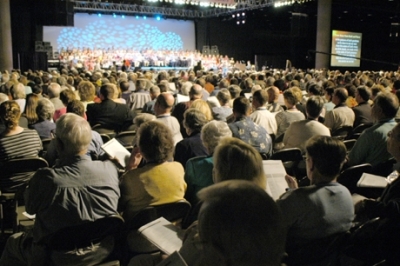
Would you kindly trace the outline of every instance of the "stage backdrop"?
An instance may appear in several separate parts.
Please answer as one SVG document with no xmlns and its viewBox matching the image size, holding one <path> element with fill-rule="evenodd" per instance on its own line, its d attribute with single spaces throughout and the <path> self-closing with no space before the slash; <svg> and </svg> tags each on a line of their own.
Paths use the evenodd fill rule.
<svg viewBox="0 0 400 266">
<path fill-rule="evenodd" d="M 63 48 L 75 48 L 106 49 L 110 48 L 119 49 L 124 49 L 131 48 L 137 50 L 147 49 L 158 50 L 195 50 L 195 30 L 193 21 L 187 21 L 171 19 L 158 19 L 147 17 L 145 20 L 143 16 L 125 16 L 124 18 L 120 15 L 114 17 L 113 15 L 103 15 L 79 13 L 74 15 L 74 27 L 65 27 L 43 26 L 43 42 L 50 42 L 54 52 L 58 51 Z"/>
</svg>

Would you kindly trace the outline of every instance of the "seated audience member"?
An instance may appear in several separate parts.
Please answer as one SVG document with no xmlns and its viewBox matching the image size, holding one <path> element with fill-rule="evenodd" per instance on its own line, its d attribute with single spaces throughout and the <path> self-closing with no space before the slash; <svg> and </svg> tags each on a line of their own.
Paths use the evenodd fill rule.
<svg viewBox="0 0 400 266">
<path fill-rule="evenodd" d="M 265 129 L 266 129 L 267 133 L 271 135 L 271 134 L 276 135 L 277 131 L 277 125 L 275 117 L 269 110 L 267 110 L 266 106 L 268 99 L 268 94 L 266 90 L 259 90 L 255 92 L 254 92 L 253 96 L 252 105 L 254 110 L 250 117 L 255 123 L 261 126 Z"/>
<path fill-rule="evenodd" d="M 132 93 L 131 94 L 128 102 L 127 103 L 131 110 L 142 109 L 145 103 L 151 101 L 151 98 L 149 93 L 147 89 L 148 84 L 148 80 L 144 79 L 137 79 L 136 84 L 136 90 Z"/>
<path fill-rule="evenodd" d="M 38 120 L 38 116 L 36 110 L 36 108 L 40 99 L 36 94 L 30 93 L 32 94 L 28 94 L 26 98 L 26 102 L 25 109 L 22 115 L 23 116 L 28 120 L 28 124 L 29 126 L 37 122 Z"/>
<path fill-rule="evenodd" d="M 282 211 L 284 219 L 284 223 L 288 231 L 286 250 L 289 260 L 300 260 L 292 263 L 295 265 L 302 263 L 319 255 L 315 253 L 317 249 L 319 241 L 324 242 L 325 238 L 329 242 L 330 238 L 334 239 L 337 235 L 345 232 L 350 229 L 354 215 L 354 211 L 353 202 L 349 191 L 343 186 L 336 181 L 345 160 L 346 152 L 346 148 L 341 141 L 327 136 L 314 136 L 306 143 L 306 163 L 307 175 L 312 185 L 298 188 L 297 182 L 295 178 L 287 175 L 285 178 L 289 186 L 289 191 L 282 195 L 277 202 Z"/>
<path fill-rule="evenodd" d="M 53 118 L 54 122 L 56 122 L 60 116 L 61 116 L 67 112 L 66 110 L 66 106 L 67 106 L 69 102 L 76 99 L 76 95 L 73 91 L 69 89 L 64 89 L 60 94 L 60 99 L 62 102 L 64 106 L 64 107 L 57 110 L 56 108 Z"/>
<path fill-rule="evenodd" d="M 217 146 L 223 138 L 228 137 L 232 137 L 232 133 L 226 123 L 221 121 L 212 121 L 204 125 L 201 131 L 201 140 L 203 144 L 206 148 L 209 155 L 205 157 L 196 157 L 188 160 L 186 164 L 185 171 L 185 181 L 187 184 L 187 189 L 185 194 L 185 198 L 191 203 L 194 208 L 198 201 L 196 196 L 197 192 L 203 188 L 213 184 L 213 159 L 214 151 Z"/>
<path fill-rule="evenodd" d="M 175 117 L 171 115 L 171 111 L 173 107 L 174 103 L 174 98 L 172 94 L 167 92 L 163 93 L 161 93 L 157 98 L 154 108 L 156 116 L 158 121 L 163 123 L 164 124 L 171 130 L 174 142 L 174 146 L 175 145 L 180 141 L 183 139 L 181 132 L 180 125 L 178 121 Z M 186 136 L 186 131 L 185 134 Z"/>
<path fill-rule="evenodd" d="M 53 103 L 55 110 L 61 109 L 61 108 L 65 107 L 59 97 L 61 92 L 61 86 L 57 83 L 52 82 L 48 87 L 48 92 L 49 100 Z"/>
<path fill-rule="evenodd" d="M 391 157 L 386 148 L 387 138 L 387 134 L 395 127 L 396 123 L 394 119 L 395 116 L 399 107 L 399 103 L 397 97 L 390 93 L 381 93 L 374 99 L 374 104 L 371 110 L 372 117 L 375 121 L 374 125 L 366 129 L 359 137 L 349 155 L 349 165 L 356 165 L 364 163 L 370 163 L 373 167 L 385 161 Z"/>
<path fill-rule="evenodd" d="M 81 81 L 78 85 L 77 90 L 78 88 L 78 94 L 82 103 L 83 103 L 85 109 L 85 113 L 88 104 L 94 103 L 94 100 L 96 91 L 95 87 L 92 82 L 86 81 Z"/>
<path fill-rule="evenodd" d="M 213 120 L 213 116 L 212 111 L 209 104 L 208 105 L 207 101 L 200 99 L 198 99 L 193 102 L 190 108 L 193 108 L 198 110 L 202 112 L 205 116 L 207 120 L 207 122 Z"/>
<path fill-rule="evenodd" d="M 246 265 L 261 265 L 276 266 L 281 265 L 281 259 L 284 253 L 285 237 L 282 214 L 277 205 L 273 200 L 265 191 L 249 181 L 239 180 L 229 180 L 209 187 L 199 192 L 199 198 L 204 202 L 200 210 L 198 225 L 199 237 L 202 244 L 203 265 L 229 265 L 233 266 Z"/>
<path fill-rule="evenodd" d="M 83 118 L 73 114 L 65 114 L 57 121 L 56 138 L 60 159 L 54 168 L 43 168 L 37 171 L 29 182 L 25 192 L 25 206 L 27 213 L 36 214 L 33 230 L 26 233 L 18 233 L 11 236 L 8 240 L 0 261 L 0 265 L 30 265 L 34 263 L 40 265 L 46 265 L 45 261 L 48 251 L 39 243 L 59 230 L 64 228 L 81 224 L 88 221 L 94 221 L 117 213 L 117 206 L 120 193 L 118 185 L 118 170 L 111 161 L 93 161 L 84 155 L 91 140 L 91 129 L 88 123 Z M 113 251 L 114 242 L 112 238 L 99 239 L 99 243 L 92 243 L 86 248 L 67 253 L 59 254 L 59 261 L 53 252 L 52 259 L 55 265 L 66 264 L 76 265 L 97 264 L 106 258 Z"/>
<path fill-rule="evenodd" d="M 146 165 L 140 168 L 133 169 L 128 171 L 122 176 L 121 187 L 120 209 L 123 213 L 123 217 L 129 222 L 137 212 L 146 207 L 151 206 L 175 202 L 183 199 L 186 188 L 186 184 L 184 180 L 184 170 L 181 164 L 177 162 L 170 162 L 173 156 L 174 144 L 171 132 L 166 125 L 157 121 L 150 121 L 141 125 L 138 131 L 138 144 L 141 154 L 146 161 Z"/>
<path fill-rule="evenodd" d="M 129 82 L 125 79 L 119 82 L 119 87 L 121 91 L 121 98 L 125 100 L 125 102 L 126 104 L 129 100 L 131 93 L 131 91 L 129 89 Z"/>
<path fill-rule="evenodd" d="M 9 100 L 9 98 L 7 94 L 1 93 L 0 94 L 0 104 L 2 104 L 4 102 Z M 4 122 L 3 123 L 2 119 L 0 119 L 0 135 L 4 132 L 6 128 Z"/>
<path fill-rule="evenodd" d="M 325 115 L 328 112 L 333 110 L 335 106 L 335 105 L 332 101 L 334 92 L 334 88 L 330 87 L 324 89 L 324 96 L 327 102 L 324 105 L 325 111 Z"/>
<path fill-rule="evenodd" d="M 283 139 L 284 147 L 287 148 L 297 148 L 301 149 L 302 153 L 305 153 L 305 142 L 313 136 L 318 135 L 330 136 L 330 130 L 324 125 L 317 121 L 323 109 L 324 101 L 320 96 L 310 96 L 306 103 L 306 107 L 307 119 L 303 120 L 297 121 L 292 122 L 287 129 Z"/>
<path fill-rule="evenodd" d="M 390 182 L 383 192 L 380 198 L 376 199 L 366 199 L 356 204 L 355 208 L 358 221 L 373 219 L 379 217 L 380 219 L 381 226 L 376 229 L 376 233 L 371 234 L 370 237 L 366 243 L 362 245 L 362 259 L 367 259 L 369 263 L 374 259 L 378 262 L 386 259 L 388 265 L 396 265 L 399 261 L 399 251 L 397 245 L 393 245 L 399 237 L 400 201 L 400 180 L 398 177 L 400 169 L 400 126 L 398 123 L 388 134 L 387 149 L 390 154 L 396 159 L 397 163 L 394 167 L 394 172 L 389 176 Z M 373 258 L 370 257 L 372 254 Z"/>
<path fill-rule="evenodd" d="M 284 111 L 284 110 L 280 104 L 278 102 L 280 92 L 278 88 L 274 86 L 267 88 L 268 97 L 268 101 L 267 108 L 271 113 L 274 113 Z"/>
<path fill-rule="evenodd" d="M 0 136 L 0 162 L 4 162 L 13 159 L 28 157 L 38 157 L 39 153 L 42 149 L 42 143 L 38 134 L 35 130 L 27 129 L 23 128 L 18 125 L 19 119 L 21 115 L 21 111 L 19 105 L 14 101 L 4 101 L 0 106 L 0 118 L 5 126 L 5 130 Z"/>
<path fill-rule="evenodd" d="M 154 106 L 156 101 L 156 99 L 160 94 L 161 92 L 159 87 L 157 86 L 152 86 L 149 90 L 150 95 L 151 99 L 151 100 L 144 104 L 142 111 L 142 113 L 147 113 L 155 115 L 153 114 L 155 114 L 154 110 Z"/>
<path fill-rule="evenodd" d="M 87 104 L 87 119 L 91 126 L 98 124 L 105 128 L 111 129 L 117 132 L 119 132 L 128 127 L 132 124 L 133 118 L 133 113 L 129 109 L 127 105 L 123 104 L 117 103 L 112 100 L 116 92 L 117 88 L 114 84 L 109 83 L 100 87 L 100 99 L 103 101 L 100 103 Z"/>
<path fill-rule="evenodd" d="M 91 134 L 92 138 L 90 143 L 87 149 L 86 155 L 90 157 L 92 160 L 96 160 L 104 158 L 105 154 L 101 147 L 103 143 L 102 139 L 99 133 L 91 129 Z M 56 160 L 58 157 L 56 145 L 57 143 L 54 138 L 50 143 L 47 149 L 45 156 L 46 161 L 47 161 L 50 167 L 56 164 Z M 84 105 L 78 100 L 73 100 L 69 102 L 66 108 L 67 113 L 73 113 L 81 117 L 85 118 Z"/>
<path fill-rule="evenodd" d="M 373 120 L 371 111 L 371 107 L 368 101 L 369 101 L 371 94 L 370 89 L 365 86 L 361 86 L 356 89 L 355 95 L 355 99 L 358 104 L 358 105 L 353 108 L 353 110 L 355 114 L 355 120 L 353 125 L 353 129 L 361 124 L 372 124 Z"/>
<path fill-rule="evenodd" d="M 231 137 L 229 138 L 225 138 L 221 140 L 219 145 L 215 148 L 214 163 L 214 182 L 216 183 L 233 179 L 242 179 L 251 181 L 265 190 L 267 185 L 261 156 L 257 150 L 252 146 L 236 138 Z"/>
<path fill-rule="evenodd" d="M 207 156 L 207 151 L 201 141 L 200 137 L 200 133 L 203 126 L 208 122 L 204 114 L 200 111 L 194 108 L 189 108 L 184 114 L 184 119 L 183 124 L 187 133 L 189 137 L 184 139 L 177 143 L 175 149 L 174 160 L 181 163 L 184 168 L 187 161 L 191 158 L 199 156 Z"/>
<path fill-rule="evenodd" d="M 240 94 L 241 90 L 239 86 L 235 84 L 234 84 L 230 86 L 229 85 L 228 89 L 231 96 L 231 98 L 229 102 L 230 107 L 233 107 L 233 101 L 240 96 Z"/>
<path fill-rule="evenodd" d="M 326 113 L 325 120 L 324 124 L 333 132 L 341 127 L 346 126 L 353 126 L 355 119 L 355 115 L 352 109 L 346 105 L 346 101 L 348 96 L 348 91 L 344 88 L 336 88 L 332 97 L 332 101 L 335 105 L 334 109 Z"/>
<path fill-rule="evenodd" d="M 19 83 L 14 84 L 11 89 L 11 93 L 13 100 L 20 106 L 21 114 L 25 109 L 26 101 L 26 97 L 25 88 L 23 84 L 18 82 Z"/>
<path fill-rule="evenodd" d="M 293 89 L 286 89 L 283 94 L 285 105 L 288 108 L 285 111 L 277 113 L 275 117 L 277 124 L 277 131 L 276 138 L 279 138 L 283 133 L 284 135 L 286 131 L 289 126 L 292 122 L 301 120 L 305 119 L 305 117 L 303 113 L 296 108 L 296 104 L 298 100 L 297 101 L 296 95 Z"/>
<path fill-rule="evenodd" d="M 190 89 L 189 92 L 189 101 L 183 102 L 178 103 L 174 108 L 172 115 L 173 116 L 177 119 L 180 125 L 180 127 L 181 133 L 183 137 L 187 137 L 185 130 L 183 126 L 183 115 L 186 110 L 190 108 L 193 102 L 198 99 L 202 99 L 203 93 L 203 89 L 201 86 L 197 84 L 193 84 Z"/>
<path fill-rule="evenodd" d="M 226 118 L 231 115 L 232 115 L 232 108 L 231 108 L 229 103 L 231 98 L 230 93 L 228 89 L 221 89 L 216 96 L 218 101 L 220 104 L 220 106 L 217 106 L 212 108 L 213 116 L 216 120 L 226 122 Z"/>
<path fill-rule="evenodd" d="M 138 137 L 137 133 L 133 139 L 132 144 L 133 148 L 131 153 L 130 158 L 125 170 L 127 171 L 133 169 L 138 168 L 141 163 L 143 158 L 138 147 L 137 141 Z M 146 122 L 156 120 L 156 116 L 155 116 L 151 114 L 143 113 L 139 113 L 134 119 L 134 124 L 136 133 L 142 124 Z"/>
<path fill-rule="evenodd" d="M 36 111 L 39 119 L 37 123 L 31 125 L 31 128 L 35 129 L 38 133 L 41 139 L 46 139 L 53 138 L 56 127 L 56 125 L 52 120 L 55 111 L 54 109 L 54 105 L 47 98 L 44 98 L 40 99 L 36 108 Z"/>
<path fill-rule="evenodd" d="M 229 128 L 231 129 L 233 137 L 240 139 L 249 144 L 259 151 L 260 153 L 264 153 L 268 155 L 268 156 L 272 154 L 272 140 L 270 136 L 266 130 L 262 127 L 256 124 L 251 120 L 249 116 L 251 107 L 249 100 L 242 96 L 234 100 L 233 107 L 233 114 L 235 118 L 235 121 L 229 124 Z"/>
</svg>

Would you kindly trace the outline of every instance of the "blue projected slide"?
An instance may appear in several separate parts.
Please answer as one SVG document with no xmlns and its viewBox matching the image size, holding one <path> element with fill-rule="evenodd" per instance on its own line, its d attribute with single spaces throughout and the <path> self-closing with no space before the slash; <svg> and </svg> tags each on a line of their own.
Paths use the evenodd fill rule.
<svg viewBox="0 0 400 266">
<path fill-rule="evenodd" d="M 43 27 L 43 41 L 52 43 L 53 51 L 69 48 L 75 48 L 106 49 L 110 48 L 119 49 L 133 49 L 138 51 L 143 49 L 162 50 L 195 50 L 195 44 L 194 21 L 183 21 L 170 19 L 166 20 L 162 19 L 148 18 L 128 16 L 122 17 L 121 16 L 105 15 L 100 16 L 93 14 L 75 14 L 74 21 L 75 27 L 53 27 L 47 26 Z"/>
</svg>

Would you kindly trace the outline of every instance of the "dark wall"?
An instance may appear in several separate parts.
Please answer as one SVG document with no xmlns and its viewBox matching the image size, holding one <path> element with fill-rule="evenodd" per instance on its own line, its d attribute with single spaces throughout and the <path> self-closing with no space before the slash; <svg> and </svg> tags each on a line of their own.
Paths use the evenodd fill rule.
<svg viewBox="0 0 400 266">
<path fill-rule="evenodd" d="M 308 49 L 314 49 L 315 45 L 315 27 L 309 25 L 307 17 L 300 20 L 293 18 L 294 24 L 291 19 L 285 21 L 265 15 L 263 10 L 256 11 L 246 12 L 246 23 L 243 25 L 237 25 L 236 20 L 228 16 L 216 18 L 201 20 L 196 23 L 197 49 L 201 50 L 204 45 L 217 45 L 219 49 L 220 54 L 232 57 L 236 60 L 251 61 L 253 64 L 255 56 L 257 56 L 257 64 L 260 69 L 264 65 L 273 68 L 284 68 L 287 59 L 291 60 L 294 65 L 300 67 L 310 67 L 311 63 L 306 60 L 307 52 Z"/>
<path fill-rule="evenodd" d="M 313 68 L 315 64 L 315 55 L 308 50 L 315 50 L 316 44 L 316 4 L 311 8 L 304 10 L 297 10 L 292 7 L 288 7 L 281 9 L 268 8 L 247 12 L 247 20 L 245 25 L 236 25 L 236 21 L 228 16 L 198 21 L 196 25 L 197 49 L 201 50 L 203 45 L 218 45 L 220 54 L 231 56 L 236 60 L 249 60 L 254 64 L 254 56 L 257 55 L 259 69 L 264 64 L 270 67 L 285 68 L 286 59 L 291 60 L 293 66 L 300 68 Z M 389 70 L 396 70 L 400 62 L 400 38 L 389 38 L 391 27 L 389 22 L 380 20 L 376 16 L 361 20 L 351 13 L 348 19 L 332 16 L 331 29 L 325 29 L 329 32 L 333 29 L 357 32 L 363 33 L 362 46 L 362 58 L 360 70 L 376 70 L 380 69 Z M 297 16 L 292 13 L 303 13 L 308 16 Z"/>
</svg>

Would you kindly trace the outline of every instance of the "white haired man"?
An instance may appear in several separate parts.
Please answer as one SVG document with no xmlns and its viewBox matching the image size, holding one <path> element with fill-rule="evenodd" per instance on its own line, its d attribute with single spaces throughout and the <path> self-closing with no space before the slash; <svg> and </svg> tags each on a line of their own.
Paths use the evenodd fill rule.
<svg viewBox="0 0 400 266">
<path fill-rule="evenodd" d="M 86 221 L 94 221 L 117 213 L 117 205 L 120 194 L 117 168 L 111 161 L 93 161 L 85 154 L 92 137 L 90 127 L 85 119 L 75 114 L 67 113 L 57 121 L 56 134 L 56 144 L 59 155 L 59 159 L 53 168 L 43 168 L 37 171 L 31 179 L 25 193 L 26 212 L 36 215 L 35 223 L 32 231 L 12 235 L 7 242 L 0 261 L 0 265 L 29 265 L 47 260 L 43 247 L 39 243 L 45 238 L 63 228 L 79 225 Z M 84 253 L 80 248 L 75 251 L 80 253 L 81 262 L 97 264 L 104 259 L 104 251 L 107 256 L 112 251 L 114 244 L 108 239 L 104 239 L 92 245 Z M 97 251 L 103 252 L 98 255 Z M 66 263 L 65 258 L 62 263 Z M 36 265 L 45 265 L 40 263 Z"/>
</svg>

